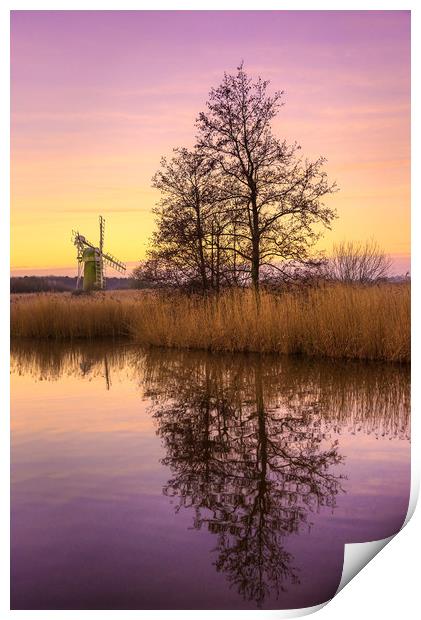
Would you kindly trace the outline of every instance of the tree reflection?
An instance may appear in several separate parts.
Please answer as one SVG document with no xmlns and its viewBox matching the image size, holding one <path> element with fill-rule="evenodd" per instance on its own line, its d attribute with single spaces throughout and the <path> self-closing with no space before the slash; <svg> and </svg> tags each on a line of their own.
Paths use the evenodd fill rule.
<svg viewBox="0 0 421 620">
<path fill-rule="evenodd" d="M 158 423 L 158 433 L 163 439 L 168 454 L 162 461 L 170 467 L 173 475 L 164 488 L 164 493 L 178 499 L 177 510 L 183 507 L 194 508 L 194 528 L 206 527 L 217 536 L 215 565 L 246 599 L 262 604 L 269 593 L 278 595 L 287 585 L 299 581 L 291 554 L 284 547 L 284 538 L 310 526 L 309 515 L 322 506 L 334 507 L 337 494 L 341 491 L 341 476 L 331 468 L 341 462 L 337 442 L 331 442 L 321 419 L 318 402 L 314 401 L 303 406 L 289 398 L 283 403 L 277 402 L 270 390 L 272 367 L 264 365 L 261 358 L 255 357 L 248 360 L 248 365 L 236 364 L 222 372 L 209 355 L 194 368 L 174 364 L 163 376 L 152 367 L 146 375 L 146 384 L 154 402 L 153 413 Z"/>
<path fill-rule="evenodd" d="M 321 507 L 335 508 L 336 499 L 341 492 L 341 457 L 335 440 L 342 432 L 405 440 L 410 436 L 409 367 L 390 364 L 248 355 L 150 349 L 146 350 L 122 342 L 66 343 L 31 342 L 22 340 L 12 342 L 11 370 L 18 374 L 29 374 L 37 380 L 57 381 L 64 376 L 76 376 L 103 381 L 104 388 L 115 389 L 122 377 L 136 380 L 149 401 L 166 451 L 164 462 L 172 471 L 163 492 L 174 499 L 177 511 L 185 507 L 194 512 L 194 527 L 207 529 L 215 535 L 215 566 L 244 597 L 262 606 L 268 595 L 275 596 L 298 580 L 299 575 L 288 549 L 288 536 L 311 527 L 311 515 Z"/>
</svg>

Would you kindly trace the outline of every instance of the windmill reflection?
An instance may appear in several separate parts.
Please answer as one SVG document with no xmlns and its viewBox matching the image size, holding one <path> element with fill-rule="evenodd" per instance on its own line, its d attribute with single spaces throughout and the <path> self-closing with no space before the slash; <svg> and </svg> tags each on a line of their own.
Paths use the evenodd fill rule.
<svg viewBox="0 0 421 620">
<path fill-rule="evenodd" d="M 71 344 L 58 342 L 53 344 L 40 341 L 29 341 L 13 342 L 11 348 L 11 366 L 20 374 L 30 372 L 39 380 L 58 380 L 65 375 L 77 375 L 89 379 L 100 376 L 104 379 L 105 388 L 110 391 L 112 384 L 112 372 L 121 369 L 127 361 L 125 348 L 115 342 L 111 347 L 109 342 L 95 343 L 83 343 Z"/>
<path fill-rule="evenodd" d="M 289 584 L 298 582 L 298 574 L 293 565 L 294 558 L 284 547 L 285 536 L 298 533 L 302 527 L 310 527 L 309 514 L 322 506 L 334 507 L 337 494 L 341 491 L 341 475 L 331 469 L 341 462 L 337 442 L 329 442 L 328 432 L 322 423 L 317 401 L 303 405 L 292 397 L 280 403 L 272 391 L 273 367 L 263 365 L 261 357 L 249 358 L 247 365 L 237 363 L 224 370 L 207 355 L 195 368 L 176 363 L 162 373 L 151 367 L 146 375 L 148 394 L 153 400 L 153 414 L 158 424 L 158 433 L 163 439 L 167 454 L 162 462 L 172 470 L 172 477 L 164 487 L 164 494 L 177 499 L 177 511 L 182 507 L 194 509 L 194 528 L 205 527 L 217 536 L 215 565 L 246 599 L 261 605 L 269 593 L 277 595 Z"/>
<path fill-rule="evenodd" d="M 83 355 L 79 365 L 82 377 L 88 376 L 94 373 L 99 362 L 98 357 L 94 357 L 91 355 Z M 103 372 L 102 374 L 104 378 L 105 382 L 105 386 L 108 391 L 111 387 L 111 375 L 107 355 L 104 351 L 103 356 Z"/>
</svg>

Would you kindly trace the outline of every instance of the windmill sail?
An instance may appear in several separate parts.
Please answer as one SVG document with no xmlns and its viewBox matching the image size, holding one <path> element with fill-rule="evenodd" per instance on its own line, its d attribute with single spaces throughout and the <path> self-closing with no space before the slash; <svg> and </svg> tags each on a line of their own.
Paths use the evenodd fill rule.
<svg viewBox="0 0 421 620">
<path fill-rule="evenodd" d="M 126 265 L 122 262 L 120 261 L 110 254 L 107 253 L 102 255 L 104 261 L 111 266 L 116 270 L 122 273 L 126 270 Z"/>
<path fill-rule="evenodd" d="M 103 247 L 105 230 L 105 220 L 101 217 L 103 216 L 99 216 L 100 230 L 100 250 L 101 254 L 103 251 Z"/>
</svg>

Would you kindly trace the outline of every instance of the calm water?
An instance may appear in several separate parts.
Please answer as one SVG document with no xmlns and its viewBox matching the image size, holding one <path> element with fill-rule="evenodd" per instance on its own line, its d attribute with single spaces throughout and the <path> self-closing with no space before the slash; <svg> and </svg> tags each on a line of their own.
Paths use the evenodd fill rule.
<svg viewBox="0 0 421 620">
<path fill-rule="evenodd" d="M 410 462 L 409 433 L 409 370 L 392 365 L 314 361 L 267 357 L 135 349 L 110 343 L 79 346 L 13 345 L 12 352 L 12 609 L 287 608 L 313 606 L 332 597 L 341 579 L 344 543 L 370 541 L 396 533 L 405 519 L 409 496 Z"/>
</svg>

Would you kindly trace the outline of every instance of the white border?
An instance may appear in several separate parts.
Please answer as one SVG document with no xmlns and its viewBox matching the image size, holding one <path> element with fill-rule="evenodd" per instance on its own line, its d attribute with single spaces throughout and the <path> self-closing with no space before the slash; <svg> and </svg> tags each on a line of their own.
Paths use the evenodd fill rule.
<svg viewBox="0 0 421 620">
<path fill-rule="evenodd" d="M 412 136 L 418 136 L 420 126 L 414 111 L 421 109 L 419 93 L 419 41 L 421 36 L 415 2 L 402 3 L 387 1 L 321 2 L 277 2 L 265 0 L 255 4 L 246 0 L 205 2 L 201 0 L 140 2 L 123 0 L 117 3 L 108 1 L 49 1 L 39 2 L 27 1 L 5 2 L 0 9 L 1 73 L 1 93 L 0 190 L 2 194 L 2 219 L 0 229 L 0 264 L 2 320 L 0 324 L 1 360 L 7 360 L 9 355 L 9 336 L 10 216 L 8 207 L 10 203 L 9 180 L 10 169 L 9 158 L 9 117 L 10 111 L 9 98 L 4 95 L 9 92 L 9 10 L 259 10 L 412 10 Z M 401 608 L 406 611 L 405 617 L 415 617 L 415 610 L 419 611 L 414 573 L 409 572 L 417 566 L 416 556 L 419 551 L 421 521 L 418 509 L 415 521 L 408 526 L 409 531 L 398 535 L 401 543 L 391 542 L 392 549 L 373 562 L 363 573 L 371 573 L 372 583 L 366 582 L 366 576 L 356 580 L 321 612 L 326 619 L 330 617 L 354 618 L 356 612 L 365 616 L 368 609 L 388 618 L 395 617 Z M 8 414 L 10 398 L 7 365 L 3 364 L 0 379 L 1 399 L 5 406 L 3 410 L 0 451 L 1 467 L 1 522 L 0 607 L 2 619 L 12 615 L 21 618 L 60 620 L 62 618 L 113 618 L 146 616 L 152 619 L 168 616 L 168 612 L 154 611 L 27 611 L 9 611 L 9 466 L 9 429 Z M 413 321 L 413 348 L 412 461 L 411 504 L 407 520 L 414 509 L 419 487 L 421 458 L 420 425 L 418 418 L 421 414 L 419 380 L 417 376 L 419 368 L 420 332 L 417 323 Z M 412 316 L 416 318 L 419 311 L 420 290 L 418 277 L 420 257 L 416 236 L 419 232 L 420 216 L 418 209 L 412 208 Z M 412 144 L 412 205 L 420 206 L 420 167 L 418 144 Z M 248 617 L 258 613 L 260 617 L 293 617 L 301 614 L 298 609 L 289 612 L 271 611 L 243 611 L 217 612 L 221 618 Z M 370 592 L 378 593 L 379 580 L 386 580 L 390 575 L 394 576 L 388 589 L 379 600 L 371 601 Z M 195 611 L 172 611 L 170 615 L 176 620 L 197 616 Z M 212 611 L 200 611 L 201 617 L 211 619 L 216 613 Z M 322 606 L 300 611 L 309 614 Z M 399 558 L 397 566 L 393 558 Z M 412 583 L 412 590 L 406 586 Z"/>
</svg>

